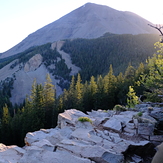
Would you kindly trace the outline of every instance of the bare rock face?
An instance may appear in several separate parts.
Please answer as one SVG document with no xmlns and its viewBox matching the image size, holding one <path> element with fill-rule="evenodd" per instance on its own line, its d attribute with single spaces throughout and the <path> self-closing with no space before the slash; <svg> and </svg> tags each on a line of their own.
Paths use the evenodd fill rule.
<svg viewBox="0 0 163 163">
<path fill-rule="evenodd" d="M 39 54 L 34 55 L 25 65 L 24 68 L 25 73 L 26 72 L 33 71 L 37 69 L 41 64 L 43 59 L 41 55 Z"/>
<path fill-rule="evenodd" d="M 146 139 L 141 136 L 141 133 L 133 132 L 133 130 L 137 130 L 136 127 L 139 127 L 139 119 L 136 123 L 133 116 L 139 112 L 133 111 L 127 111 L 119 113 L 112 111 L 102 112 L 101 110 L 89 112 L 89 115 L 75 109 L 65 110 L 65 112 L 58 115 L 58 125 L 56 128 L 48 129 L 41 129 L 40 131 L 30 132 L 26 134 L 25 141 L 26 146 L 22 148 L 15 146 L 6 146 L 2 144 L 0 146 L 0 162 L 5 163 L 7 162 L 16 163 L 65 163 L 69 162 L 74 163 L 119 163 L 130 162 L 134 163 L 143 162 L 145 163 L 150 161 L 145 159 L 153 156 L 155 152 L 153 143 Z M 154 163 L 161 159 L 163 157 L 160 154 L 162 150 L 162 144 L 159 148 L 158 152 L 154 158 Z M 92 122 L 82 122 L 77 119 L 80 117 L 85 117 L 90 118 Z M 114 130 L 115 123 L 118 123 L 123 129 L 119 130 Z M 149 123 L 152 123 L 149 121 L 143 123 Z M 147 135 L 152 134 L 147 132 L 146 136 Z M 100 122 L 99 118 L 103 119 Z M 98 120 L 99 123 L 94 123 Z M 116 121 L 112 122 L 114 118 Z M 110 118 L 110 124 L 108 124 Z M 143 122 L 141 120 L 141 125 Z M 143 114 L 147 114 L 146 112 Z"/>
</svg>

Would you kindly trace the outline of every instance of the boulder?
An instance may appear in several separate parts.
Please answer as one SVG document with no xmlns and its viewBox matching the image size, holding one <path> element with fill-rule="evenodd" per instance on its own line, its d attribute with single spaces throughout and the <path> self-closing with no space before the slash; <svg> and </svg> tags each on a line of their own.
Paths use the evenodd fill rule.
<svg viewBox="0 0 163 163">
<path fill-rule="evenodd" d="M 162 163 L 163 159 L 163 143 L 162 143 L 158 146 L 157 147 L 157 151 L 155 155 L 152 160 L 152 163 Z"/>
<path fill-rule="evenodd" d="M 38 131 L 31 133 L 32 132 L 27 133 L 25 139 L 25 143 L 27 146 L 31 146 L 33 143 L 41 141 L 45 139 L 49 141 L 52 145 L 55 145 L 59 142 L 65 138 L 69 138 L 70 137 L 73 130 L 71 129 L 72 128 L 66 127 L 62 129 L 57 128 L 51 129 L 42 129 L 39 131 Z"/>
<path fill-rule="evenodd" d="M 137 119 L 141 122 L 146 123 L 150 123 L 155 125 L 157 123 L 156 119 L 149 115 L 148 115 L 147 111 L 146 113 L 142 113 L 144 114 L 138 118 L 140 119 Z"/>
<path fill-rule="evenodd" d="M 96 136 L 96 134 L 93 130 L 87 129 L 80 128 L 76 129 L 73 133 L 72 131 L 71 138 L 72 138 L 86 141 L 91 143 L 92 144 L 101 144 L 103 139 L 100 137 Z"/>
<path fill-rule="evenodd" d="M 153 135 L 154 129 L 154 125 L 149 123 L 139 123 L 138 126 L 138 134 L 141 135 L 145 135 L 149 136 Z"/>
<path fill-rule="evenodd" d="M 54 149 L 54 145 L 52 145 L 48 140 L 44 139 L 40 140 L 42 141 L 35 142 L 31 145 L 34 146 L 36 146 L 45 150 L 52 151 L 53 153 Z"/>
<path fill-rule="evenodd" d="M 115 119 L 117 118 L 113 117 L 111 118 L 104 123 L 103 126 L 104 128 L 110 130 L 110 129 L 116 131 L 117 132 L 121 132 L 122 131 L 122 127 L 121 120 L 119 119 Z"/>
<path fill-rule="evenodd" d="M 93 160 L 97 163 L 124 163 L 124 156 L 121 154 L 117 155 L 119 154 L 114 154 L 107 152 L 105 152 L 100 158 L 96 156 L 97 157 L 91 158 Z"/>
<path fill-rule="evenodd" d="M 58 127 L 62 129 L 63 128 L 67 126 L 70 126 L 75 127 L 77 121 L 79 117 L 88 117 L 88 115 L 87 115 L 82 112 L 75 109 L 69 109 L 71 110 L 66 110 L 65 112 L 58 115 Z"/>
<path fill-rule="evenodd" d="M 0 144 L 0 162 L 3 163 L 7 163 L 12 162 L 10 163 L 15 163 L 19 162 L 19 161 L 24 154 L 25 152 L 25 150 L 17 146 L 5 146 L 4 144 Z"/>
<path fill-rule="evenodd" d="M 124 128 L 123 132 L 129 133 L 128 134 L 128 135 L 133 136 L 137 134 L 136 130 L 135 125 L 134 123 L 127 123 L 125 127 Z"/>
<path fill-rule="evenodd" d="M 135 115 L 135 112 L 131 111 L 124 111 L 126 112 L 122 112 L 118 115 L 114 115 L 107 120 L 103 125 L 104 128 L 106 129 L 110 129 L 117 132 L 122 132 L 123 130 L 129 122 L 133 120 L 133 116 Z"/>
<path fill-rule="evenodd" d="M 152 111 L 151 112 L 150 116 L 154 118 L 159 121 L 162 121 L 163 119 L 163 112 L 162 108 L 160 108 L 154 107 Z"/>
<path fill-rule="evenodd" d="M 89 122 L 83 122 L 77 121 L 75 127 L 76 128 L 83 128 L 93 130 L 93 127 L 91 123 Z"/>
</svg>

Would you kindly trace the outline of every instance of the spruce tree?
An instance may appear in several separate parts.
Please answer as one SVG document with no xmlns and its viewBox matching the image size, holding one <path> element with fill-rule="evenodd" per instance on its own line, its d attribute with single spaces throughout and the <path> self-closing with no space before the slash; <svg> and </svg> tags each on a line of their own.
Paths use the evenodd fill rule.
<svg viewBox="0 0 163 163">
<path fill-rule="evenodd" d="M 45 116 L 45 128 L 49 128 L 55 125 L 57 120 L 56 121 L 57 115 L 56 116 L 57 112 L 55 105 L 56 97 L 55 92 L 55 88 L 53 84 L 52 85 L 52 81 L 49 74 L 47 74 L 46 79 L 46 80 L 43 91 L 44 98 L 44 102 Z"/>
<path fill-rule="evenodd" d="M 10 138 L 11 134 L 11 130 L 10 123 L 11 118 L 10 115 L 9 110 L 6 104 L 5 105 L 3 108 L 3 114 L 1 124 L 1 129 L 0 136 L 1 142 L 7 145 L 9 145 L 11 142 L 11 136 Z"/>
<path fill-rule="evenodd" d="M 75 106 L 78 108 L 76 109 L 82 110 L 82 106 L 83 96 L 83 84 L 80 82 L 82 81 L 80 75 L 81 74 L 78 74 L 77 79 L 77 81 L 75 87 L 75 95 L 76 101 Z"/>
<path fill-rule="evenodd" d="M 131 108 L 135 107 L 135 105 L 139 103 L 138 98 L 138 96 L 136 96 L 136 92 L 134 90 L 132 86 L 129 86 L 129 91 L 127 95 L 128 99 L 127 97 L 127 103 L 129 108 Z"/>
</svg>

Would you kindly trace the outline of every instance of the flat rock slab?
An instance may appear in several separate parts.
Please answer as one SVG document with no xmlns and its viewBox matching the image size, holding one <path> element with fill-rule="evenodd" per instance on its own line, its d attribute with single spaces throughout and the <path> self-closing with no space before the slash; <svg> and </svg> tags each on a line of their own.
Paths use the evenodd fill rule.
<svg viewBox="0 0 163 163">
<path fill-rule="evenodd" d="M 106 121 L 103 125 L 103 126 L 105 129 L 109 129 L 119 132 L 121 132 L 122 128 L 121 121 L 115 118 L 110 118 L 110 119 Z"/>
</svg>

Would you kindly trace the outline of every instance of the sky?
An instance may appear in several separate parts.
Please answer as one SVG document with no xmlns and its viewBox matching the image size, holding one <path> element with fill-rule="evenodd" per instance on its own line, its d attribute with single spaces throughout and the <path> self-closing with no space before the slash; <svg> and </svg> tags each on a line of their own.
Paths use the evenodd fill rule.
<svg viewBox="0 0 163 163">
<path fill-rule="evenodd" d="M 163 19 L 162 0 L 118 0 L 71 0 L 0 0 L 0 53 L 4 52 L 11 48 L 20 42 L 30 34 L 41 28 L 46 25 L 60 18 L 75 9 L 83 5 L 88 2 L 99 4 L 106 5 L 120 11 L 129 11 L 133 12 L 155 24 L 163 24 Z"/>
</svg>

